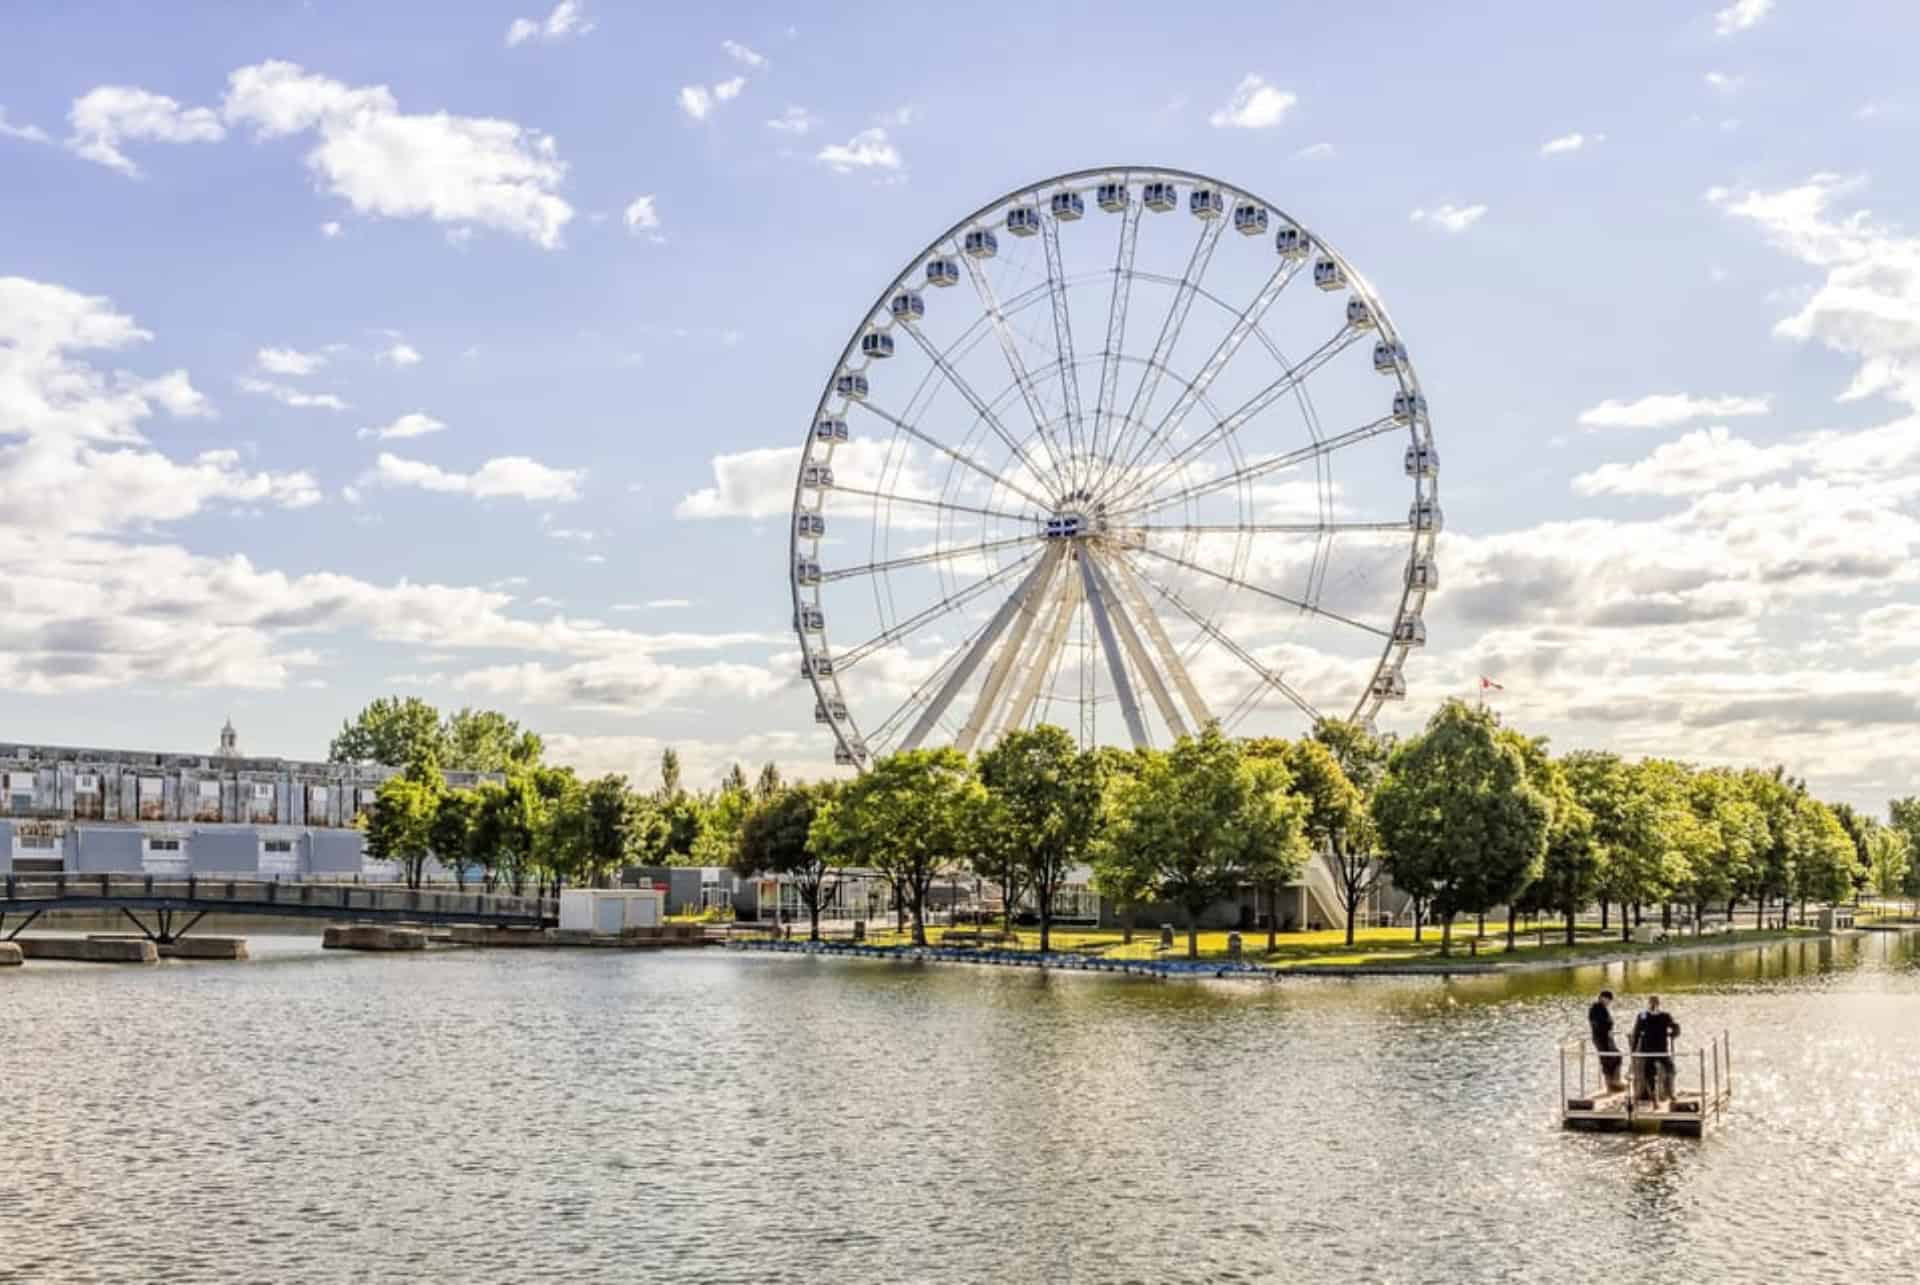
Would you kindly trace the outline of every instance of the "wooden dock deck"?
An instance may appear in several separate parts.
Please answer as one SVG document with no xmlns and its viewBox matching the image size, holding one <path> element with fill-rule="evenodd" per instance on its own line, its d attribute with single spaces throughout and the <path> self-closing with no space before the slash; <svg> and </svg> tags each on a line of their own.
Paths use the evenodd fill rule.
<svg viewBox="0 0 1920 1285">
<path fill-rule="evenodd" d="M 1570 1037 L 1560 1044 L 1561 1122 L 1563 1129 L 1590 1132 L 1623 1132 L 1699 1137 L 1724 1120 L 1732 1094 L 1730 1041 L 1727 1031 L 1713 1035 L 1704 1046 L 1658 1055 L 1623 1052 L 1616 1055 L 1630 1068 L 1639 1060 L 1651 1062 L 1660 1056 L 1671 1060 L 1672 1093 L 1657 1100 L 1635 1094 L 1632 1089 L 1608 1089 L 1598 1061 L 1600 1055 L 1584 1037 Z M 1630 1083 L 1640 1078 L 1630 1073 Z"/>
</svg>

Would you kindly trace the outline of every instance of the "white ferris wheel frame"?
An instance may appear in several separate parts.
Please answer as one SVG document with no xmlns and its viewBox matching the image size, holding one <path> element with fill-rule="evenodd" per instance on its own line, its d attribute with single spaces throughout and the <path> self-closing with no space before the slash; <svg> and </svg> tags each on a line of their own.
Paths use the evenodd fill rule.
<svg viewBox="0 0 1920 1285">
<path fill-rule="evenodd" d="M 859 351 L 866 335 L 904 331 L 1037 481 L 1046 477 L 1028 452 L 1046 453 L 1056 484 L 1104 485 L 1114 464 L 1125 457 L 1116 502 L 1135 501 L 1113 515 L 1149 514 L 1406 428 L 1413 506 L 1405 523 L 1337 523 L 1339 530 L 1407 531 L 1409 552 L 1390 626 L 1377 628 L 1141 543 L 1134 550 L 1304 612 L 1329 616 L 1386 640 L 1348 717 L 1371 724 L 1387 701 L 1403 698 L 1405 658 L 1425 643 L 1424 606 L 1437 585 L 1438 457 L 1419 378 L 1390 315 L 1370 285 L 1335 247 L 1272 201 L 1210 176 L 1170 166 L 1114 166 L 1071 171 L 1013 189 L 958 220 L 911 257 L 864 312 L 828 376 L 809 423 L 794 486 L 787 568 L 803 675 L 814 694 L 816 720 L 833 732 L 837 762 L 864 770 L 871 755 L 840 681 L 851 664 L 996 588 L 1013 588 L 984 627 L 948 656 L 880 726 L 890 733 L 917 707 L 918 717 L 898 748 L 913 748 L 933 733 L 950 705 L 1007 633 L 959 739 L 970 750 L 984 731 L 1024 726 L 1045 676 L 1042 646 L 1059 653 L 1065 631 L 1084 605 L 1097 633 L 1131 740 L 1146 744 L 1139 694 L 1131 690 L 1128 660 L 1165 723 L 1178 734 L 1218 718 L 1197 690 L 1159 618 L 1149 593 L 1312 718 L 1321 712 L 1169 587 L 1142 574 L 1127 558 L 1039 533 L 823 573 L 818 558 L 821 533 L 803 524 L 823 517 L 833 491 L 1027 522 L 1031 515 L 809 483 L 815 467 L 829 467 L 836 441 L 820 439 L 816 427 L 853 403 L 838 391 L 844 376 L 861 375 L 876 361 Z M 1295 273 L 1277 271 L 1255 301 L 1237 309 L 1202 286 L 1213 245 L 1238 208 L 1249 203 L 1304 240 L 1296 274 L 1308 260 L 1332 260 L 1351 299 L 1363 300 L 1369 319 L 1283 370 L 1282 379 L 1152 468 L 1144 481 L 1123 476 L 1203 402 L 1212 377 L 1252 335 L 1280 356 L 1258 320 Z M 1320 352 L 1353 331 L 1370 331 L 1396 351 L 1394 414 L 1312 442 L 1161 497 L 1152 488 L 1213 435 L 1228 445 L 1240 427 L 1287 393 L 1305 389 Z M 1071 280 L 1063 275 L 1050 197 L 1117 183 L 1126 187 L 1094 424 L 1086 424 L 1064 299 Z M 891 316 L 890 300 L 922 289 L 930 260 L 956 261 L 970 280 L 1035 424 L 1031 436 L 1007 432 L 989 401 L 973 392 L 911 321 Z M 837 658 L 827 641 L 821 588 L 834 580 L 1031 542 L 1039 547 L 905 620 L 891 623 Z M 1007 230 L 1006 213 L 1018 205 L 1037 213 L 1047 252 L 1046 292 L 1054 322 L 1057 358 L 1039 371 L 1029 371 L 1007 324 L 1008 309 L 962 246 L 967 232 Z M 1186 273 L 1179 280 L 1133 271 L 1132 262 L 1147 183 L 1218 192 L 1224 204 L 1204 225 Z M 1119 369 L 1133 359 L 1112 351 L 1136 277 L 1174 285 L 1176 297 L 1123 420 L 1117 402 Z M 1194 298 L 1202 295 L 1240 317 L 1207 366 L 1189 382 L 1165 366 Z M 1112 424 L 1106 469 L 1093 480 L 1060 475 L 1055 432 L 1099 434 L 1103 419 Z M 1060 512 L 1066 495 L 1044 500 L 922 432 L 919 426 L 862 400 L 865 410 L 1049 512 Z M 1153 401 L 1148 389 L 1169 373 L 1188 390 L 1137 446 L 1134 409 Z M 1034 389 L 1058 367 L 1064 408 L 1057 418 L 1041 414 Z M 1242 524 L 1164 529 L 1324 533 L 1330 524 Z M 1083 676 L 1081 740 L 1091 740 L 1091 696 Z M 1011 703 L 1004 700 L 1023 653 L 1033 657 Z M 1056 575 L 1071 547 L 1078 570 Z"/>
</svg>

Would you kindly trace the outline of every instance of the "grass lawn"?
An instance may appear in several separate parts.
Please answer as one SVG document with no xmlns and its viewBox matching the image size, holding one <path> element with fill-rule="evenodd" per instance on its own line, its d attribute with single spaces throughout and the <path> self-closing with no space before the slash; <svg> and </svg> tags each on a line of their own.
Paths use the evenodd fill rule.
<svg viewBox="0 0 1920 1285">
<path fill-rule="evenodd" d="M 1267 952 L 1265 932 L 1242 933 L 1243 958 L 1274 967 L 1391 965 L 1440 959 L 1440 933 L 1429 926 L 1417 943 L 1410 927 L 1358 929 L 1350 947 L 1342 930 L 1280 933 L 1274 951 Z M 1504 929 L 1490 923 L 1488 934 L 1475 940 L 1472 922 L 1455 924 L 1452 959 L 1459 961 L 1478 959 L 1493 963 L 1661 952 L 1673 945 L 1692 944 L 1696 939 L 1688 937 L 1664 944 L 1622 943 L 1618 927 L 1602 931 L 1595 925 L 1580 924 L 1576 944 L 1567 946 L 1562 925 L 1546 925 L 1543 947 L 1539 928 L 1518 933 L 1514 952 L 1507 952 Z M 1055 951 L 1075 951 L 1115 959 L 1151 960 L 1162 957 L 1157 930 L 1137 929 L 1133 943 L 1125 945 L 1121 931 L 1074 929 L 1055 929 L 1050 942 Z M 1737 944 L 1784 939 L 1811 930 L 1744 930 L 1697 939 L 1702 944 Z M 1229 932 L 1204 930 L 1197 941 L 1201 958 L 1227 958 Z M 878 946 L 910 945 L 911 935 L 890 930 L 870 933 L 868 943 Z M 1036 928 L 1016 928 L 1017 949 L 1037 951 L 1040 937 Z M 1186 935 L 1176 930 L 1174 948 L 1163 956 L 1178 959 L 1186 957 Z M 949 930 L 930 926 L 927 935 L 930 944 L 939 945 Z M 971 928 L 955 930 L 970 937 Z"/>
</svg>

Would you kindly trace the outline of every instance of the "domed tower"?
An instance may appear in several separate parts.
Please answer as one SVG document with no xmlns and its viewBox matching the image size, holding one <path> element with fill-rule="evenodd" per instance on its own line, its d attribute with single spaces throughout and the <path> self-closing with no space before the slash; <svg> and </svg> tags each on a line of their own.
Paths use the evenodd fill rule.
<svg viewBox="0 0 1920 1285">
<path fill-rule="evenodd" d="M 237 738 L 237 733 L 229 717 L 225 722 L 220 732 L 218 756 L 225 758 L 238 757 Z"/>
</svg>

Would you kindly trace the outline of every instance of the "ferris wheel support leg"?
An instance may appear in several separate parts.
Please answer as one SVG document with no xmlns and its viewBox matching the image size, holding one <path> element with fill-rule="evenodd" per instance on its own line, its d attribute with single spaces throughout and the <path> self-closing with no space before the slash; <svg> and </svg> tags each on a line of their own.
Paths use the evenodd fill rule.
<svg viewBox="0 0 1920 1285">
<path fill-rule="evenodd" d="M 1036 620 L 1042 611 L 1065 547 L 1058 546 L 1047 554 L 1035 574 L 1040 578 L 1023 589 L 1012 631 L 990 669 L 965 725 L 955 743 L 956 748 L 965 753 L 971 753 L 992 716 L 1001 705 L 1001 698 L 1009 678 Z"/>
<path fill-rule="evenodd" d="M 1118 589 L 1105 561 L 1095 556 L 1089 548 L 1083 555 L 1103 595 L 1117 634 L 1133 664 L 1134 670 L 1152 698 L 1162 719 L 1175 738 L 1185 737 L 1189 730 L 1162 677 L 1147 651 L 1131 618 L 1127 596 Z"/>
<path fill-rule="evenodd" d="M 902 749 L 916 749 L 932 731 L 955 697 L 972 675 L 1033 589 L 1052 568 L 1061 555 L 1059 550 L 1049 550 L 1022 581 L 1018 589 L 1001 605 L 923 712 L 901 745 Z"/>
<path fill-rule="evenodd" d="M 1116 695 L 1133 745 L 1137 748 L 1146 748 L 1150 746 L 1140 708 L 1129 678 L 1105 597 L 1101 591 L 1097 573 L 1091 561 L 1083 552 L 1080 561 L 1081 583 L 1101 646 L 1106 656 Z"/>
<path fill-rule="evenodd" d="M 1102 563 L 1118 583 L 1122 596 L 1128 598 L 1144 629 L 1193 718 L 1196 728 L 1205 728 L 1214 718 L 1144 591 L 1126 560 L 1122 557 Z"/>
<path fill-rule="evenodd" d="M 1046 632 L 1039 636 L 1023 683 L 1014 702 L 1008 707 L 996 733 L 1000 735 L 1025 725 L 1038 699 L 1041 688 L 1058 660 L 1067 642 L 1070 626 L 1079 601 L 1079 580 L 1070 573 L 1061 579 L 1054 616 Z"/>
</svg>

